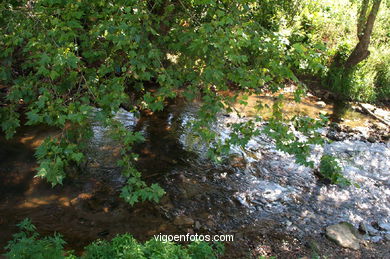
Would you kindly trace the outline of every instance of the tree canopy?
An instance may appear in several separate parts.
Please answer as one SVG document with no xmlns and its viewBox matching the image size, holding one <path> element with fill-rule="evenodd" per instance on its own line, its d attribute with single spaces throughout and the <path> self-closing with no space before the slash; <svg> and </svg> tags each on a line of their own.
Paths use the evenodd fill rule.
<svg viewBox="0 0 390 259">
<path fill-rule="evenodd" d="M 284 87 L 286 81 L 293 81 L 299 86 L 296 95 L 297 101 L 304 91 L 297 75 L 308 74 L 325 77 L 333 57 L 342 54 L 343 46 L 335 48 L 327 45 L 323 38 L 315 38 L 314 28 L 318 18 L 310 16 L 324 11 L 321 6 L 312 6 L 310 2 L 274 0 L 261 1 L 171 0 L 142 1 L 128 0 L 47 0 L 25 1 L 4 0 L 0 5 L 0 24 L 2 31 L 0 42 L 1 124 L 1 128 L 10 139 L 22 124 L 29 125 L 43 124 L 63 129 L 63 134 L 47 139 L 35 152 L 40 165 L 37 175 L 45 178 L 54 185 L 62 183 L 68 166 L 80 163 L 85 159 L 82 148 L 91 133 L 91 117 L 112 128 L 113 137 L 122 142 L 122 159 L 117 162 L 123 169 L 123 174 L 129 178 L 128 185 L 123 188 L 122 197 L 131 204 L 141 200 L 157 200 L 164 192 L 157 184 L 147 185 L 133 165 L 136 156 L 131 153 L 131 146 L 144 138 L 140 133 L 130 131 L 112 118 L 121 107 L 133 112 L 144 110 L 161 111 L 169 100 L 180 95 L 190 101 L 199 96 L 203 101 L 198 113 L 198 119 L 193 125 L 193 129 L 204 141 L 212 143 L 210 157 L 215 159 L 232 145 L 246 146 L 248 135 L 258 134 L 252 120 L 237 126 L 229 141 L 216 143 L 216 132 L 211 131 L 209 126 L 219 112 L 232 110 L 232 105 L 243 95 L 258 94 L 266 89 L 275 92 Z M 308 142 L 301 143 L 292 135 L 275 106 L 275 117 L 270 122 L 268 131 L 276 140 L 280 149 L 297 155 L 297 160 L 306 165 L 311 165 L 306 159 L 310 144 L 322 142 L 314 131 L 325 122 L 312 119 L 299 119 L 295 125 L 310 137 Z M 358 42 L 355 49 L 347 48 L 345 67 L 355 67 L 366 58 L 374 23 L 381 1 L 363 1 L 361 5 L 357 28 Z M 382 73 L 378 73 L 380 83 L 390 79 Z M 225 90 L 235 90 L 234 96 L 221 94 Z"/>
</svg>

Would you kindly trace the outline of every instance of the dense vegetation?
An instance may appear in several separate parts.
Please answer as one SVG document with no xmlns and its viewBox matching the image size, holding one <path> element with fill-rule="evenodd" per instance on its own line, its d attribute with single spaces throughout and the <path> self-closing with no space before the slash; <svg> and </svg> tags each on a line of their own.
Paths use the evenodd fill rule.
<svg viewBox="0 0 390 259">
<path fill-rule="evenodd" d="M 224 143 L 214 143 L 216 132 L 210 131 L 208 126 L 219 112 L 230 107 L 242 93 L 248 94 L 259 93 L 265 89 L 275 92 L 289 80 L 299 83 L 296 75 L 311 74 L 332 83 L 328 86 L 345 98 L 360 99 L 386 99 L 388 95 L 388 57 L 381 52 L 388 45 L 388 9 L 384 8 L 378 19 L 380 29 L 375 30 L 373 39 L 376 49 L 366 64 L 357 64 L 346 73 L 340 62 L 346 59 L 356 43 L 353 36 L 356 20 L 361 28 L 370 10 L 355 19 L 359 4 L 341 0 L 334 3 L 297 2 L 276 0 L 264 1 L 260 4 L 256 1 L 111 1 L 77 1 L 42 0 L 38 1 L 5 1 L 0 5 L 2 33 L 0 43 L 2 48 L 0 78 L 3 88 L 1 114 L 1 126 L 7 137 L 11 138 L 21 124 L 31 125 L 44 124 L 64 129 L 61 135 L 47 140 L 38 149 L 36 155 L 40 165 L 38 176 L 45 178 L 54 185 L 62 183 L 68 167 L 82 162 L 84 141 L 92 134 L 89 125 L 91 117 L 112 128 L 113 136 L 121 140 L 123 159 L 117 162 L 123 169 L 123 174 L 129 178 L 129 184 L 123 189 L 122 197 L 132 204 L 140 200 L 157 200 L 164 192 L 158 185 L 147 186 L 141 179 L 141 175 L 132 165 L 136 157 L 130 154 L 132 144 L 143 139 L 139 133 L 128 131 L 111 117 L 121 107 L 133 111 L 149 109 L 155 111 L 163 109 L 166 100 L 180 94 L 191 100 L 201 94 L 203 103 L 199 113 L 199 120 L 193 124 L 194 129 L 203 140 L 212 143 L 210 157 L 214 158 L 231 145 L 245 146 L 248 136 L 257 133 L 250 121 L 246 126 L 237 124 L 232 138 Z M 309 151 L 308 144 L 296 142 L 281 121 L 281 116 L 277 116 L 272 131 L 277 130 L 281 147 L 286 151 L 297 154 L 300 161 L 306 164 L 305 157 Z M 225 96 L 217 93 L 229 89 L 236 90 L 237 96 Z M 297 93 L 297 100 L 302 92 L 302 86 Z M 337 30 L 340 25 L 344 31 Z"/>
<path fill-rule="evenodd" d="M 85 253 L 80 257 L 74 255 L 73 251 L 67 251 L 63 248 L 66 243 L 58 233 L 48 237 L 40 237 L 30 220 L 26 219 L 18 225 L 21 231 L 14 235 L 14 239 L 10 241 L 6 248 L 7 252 L 6 254 L 7 258 L 24 259 L 38 258 L 43 259 L 114 259 L 112 258 L 121 259 L 129 258 L 140 259 L 152 258 L 167 259 L 177 258 L 184 259 L 214 259 L 223 252 L 223 247 L 219 242 L 212 245 L 204 242 L 193 242 L 186 247 L 175 244 L 171 242 L 164 242 L 153 239 L 143 244 L 138 243 L 130 234 L 118 235 L 109 242 L 97 240 L 85 248 Z"/>
<path fill-rule="evenodd" d="M 191 101 L 198 97 L 202 99 L 197 121 L 192 122 L 193 131 L 204 141 L 210 144 L 210 158 L 217 160 L 233 145 L 245 147 L 250 136 L 260 133 L 253 123 L 261 117 L 239 124 L 231 125 L 233 132 L 229 140 L 217 141 L 218 132 L 212 131 L 210 126 L 218 113 L 224 110 L 231 111 L 232 104 L 239 101 L 244 105 L 246 96 L 267 90 L 276 92 L 284 87 L 287 81 L 294 82 L 298 87 L 295 95 L 298 102 L 306 87 L 297 79 L 301 76 L 313 76 L 324 88 L 333 91 L 342 100 L 375 101 L 388 101 L 390 97 L 390 16 L 389 1 L 374 0 L 306 1 L 269 0 L 265 1 L 167 0 L 144 1 L 126 0 L 45 0 L 25 1 L 5 0 L 0 3 L 0 25 L 2 29 L 0 44 L 1 127 L 7 138 L 12 138 L 19 126 L 44 124 L 62 129 L 62 134 L 47 139 L 36 151 L 39 167 L 37 175 L 46 179 L 53 185 L 61 184 L 69 168 L 77 166 L 85 160 L 84 149 L 92 133 L 90 125 L 93 119 L 110 128 L 114 139 L 120 140 L 122 159 L 117 162 L 129 182 L 123 189 L 121 197 L 131 204 L 146 200 L 156 201 L 165 193 L 157 184 L 147 185 L 133 165 L 138 157 L 131 153 L 133 144 L 144 139 L 139 132 L 131 132 L 112 117 L 121 107 L 137 114 L 143 110 L 160 111 L 172 99 L 180 95 Z M 274 115 L 265 131 L 275 139 L 278 148 L 296 156 L 299 163 L 314 167 L 313 163 L 307 160 L 311 145 L 324 143 L 316 130 L 327 122 L 325 116 L 320 120 L 296 117 L 293 122 L 287 121 L 280 112 L 281 108 L 275 104 Z M 321 164 L 322 174 L 337 183 L 342 177 L 333 158 L 325 157 Z M 293 135 L 290 127 L 294 127 L 308 137 L 303 141 Z M 236 92 L 234 96 L 221 94 L 227 90 Z"/>
</svg>

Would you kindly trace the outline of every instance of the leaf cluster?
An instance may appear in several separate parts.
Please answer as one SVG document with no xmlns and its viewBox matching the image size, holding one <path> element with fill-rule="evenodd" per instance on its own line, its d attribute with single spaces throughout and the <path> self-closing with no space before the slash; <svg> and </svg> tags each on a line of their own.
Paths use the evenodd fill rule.
<svg viewBox="0 0 390 259">
<path fill-rule="evenodd" d="M 287 153 L 295 156 L 297 163 L 314 168 L 314 161 L 309 161 L 312 145 L 321 145 L 325 144 L 325 139 L 320 135 L 319 129 L 325 127 L 328 121 L 327 117 L 321 114 L 319 119 L 315 119 L 305 116 L 304 117 L 296 116 L 288 123 L 284 120 L 281 114 L 280 107 L 274 111 L 274 116 L 269 121 L 263 132 L 275 140 L 276 146 L 278 149 Z"/>
<path fill-rule="evenodd" d="M 347 186 L 351 185 L 351 183 L 342 173 L 342 169 L 334 156 L 325 154 L 321 158 L 319 169 L 320 174 L 325 178 L 331 181 L 332 184 L 338 184 L 342 186 Z"/>
<path fill-rule="evenodd" d="M 79 150 L 79 146 L 75 144 L 66 142 L 64 139 L 52 138 L 46 138 L 42 144 L 37 148 L 35 155 L 40 165 L 39 166 L 38 171 L 36 177 L 40 177 L 44 178 L 54 186 L 58 184 L 62 184 L 63 180 L 65 177 L 65 170 L 68 165 L 73 162 L 77 164 L 80 164 L 84 158 L 83 153 Z"/>
</svg>

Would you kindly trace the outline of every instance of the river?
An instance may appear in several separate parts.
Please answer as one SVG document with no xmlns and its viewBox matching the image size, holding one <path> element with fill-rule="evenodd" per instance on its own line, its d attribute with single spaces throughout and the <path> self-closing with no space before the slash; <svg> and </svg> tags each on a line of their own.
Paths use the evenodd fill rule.
<svg viewBox="0 0 390 259">
<path fill-rule="evenodd" d="M 222 164 L 215 164 L 205 158 L 206 146 L 194 138 L 186 123 L 195 117 L 199 103 L 187 103 L 179 99 L 161 112 L 138 117 L 122 109 L 115 117 L 131 130 L 141 131 L 147 140 L 135 146 L 133 151 L 139 154 L 137 165 L 147 183 L 159 183 L 167 193 L 159 204 L 147 202 L 130 207 L 119 198 L 119 192 L 125 181 L 116 165 L 119 152 L 118 145 L 109 136 L 108 130 L 97 123 L 91 123 L 94 134 L 87 151 L 87 162 L 76 172 L 70 172 L 63 185 L 52 188 L 45 181 L 34 177 L 37 165 L 34 156 L 34 150 L 46 136 L 58 134 L 58 130 L 41 127 L 23 127 L 11 142 L 1 138 L 0 161 L 0 247 L 3 247 L 17 229 L 15 225 L 28 216 L 44 236 L 59 231 L 67 242 L 67 248 L 81 252 L 83 247 L 98 238 L 109 239 L 119 233 L 129 232 L 140 240 L 145 241 L 160 233 L 167 234 L 197 233 L 202 234 L 235 234 L 235 241 L 227 244 L 226 258 L 239 258 L 262 255 L 276 255 L 280 258 L 291 258 L 311 255 L 318 250 L 321 255 L 336 255 L 366 258 L 386 258 L 390 249 L 390 231 L 376 229 L 365 237 L 368 244 L 359 251 L 351 251 L 339 248 L 323 236 L 324 228 L 330 224 L 346 221 L 357 227 L 361 224 L 373 225 L 390 223 L 390 143 L 386 141 L 367 141 L 367 125 L 374 120 L 351 109 L 339 116 L 346 127 L 361 129 L 357 133 L 338 132 L 339 140 L 326 145 L 313 147 L 311 159 L 317 163 L 322 153 L 333 154 L 340 159 L 345 176 L 361 186 L 340 187 L 323 183 L 309 168 L 296 164 L 293 157 L 275 149 L 274 142 L 263 134 L 253 138 L 244 150 L 235 148 Z M 214 126 L 222 138 L 229 134 L 229 124 L 245 120 L 256 113 L 253 108 L 258 99 L 272 106 L 273 96 L 249 97 L 247 108 L 235 107 L 245 115 L 240 117 L 233 113 L 220 115 Z M 303 114 L 315 116 L 320 112 L 332 113 L 335 107 L 329 104 L 324 104 L 309 95 L 299 106 L 286 99 L 285 114 Z M 324 135 L 331 135 L 331 129 L 323 129 Z M 264 118 L 269 116 L 269 111 L 263 111 Z"/>
</svg>

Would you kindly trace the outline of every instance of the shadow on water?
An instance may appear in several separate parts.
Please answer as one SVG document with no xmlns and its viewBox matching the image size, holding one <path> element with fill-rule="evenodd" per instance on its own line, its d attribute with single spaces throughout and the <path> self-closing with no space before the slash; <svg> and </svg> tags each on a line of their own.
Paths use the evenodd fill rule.
<svg viewBox="0 0 390 259">
<path fill-rule="evenodd" d="M 113 141 L 96 152 L 101 152 L 107 157 L 107 161 L 100 160 L 95 169 L 94 161 L 90 161 L 82 173 L 67 178 L 63 185 L 51 188 L 50 184 L 39 178 L 35 178 L 37 164 L 34 155 L 34 150 L 43 140 L 47 136 L 57 134 L 56 130 L 47 130 L 36 128 L 25 128 L 11 141 L 0 138 L 0 246 L 0 254 L 4 253 L 3 248 L 17 230 L 16 224 L 28 216 L 43 235 L 59 232 L 63 235 L 70 248 L 80 252 L 82 248 L 91 242 L 99 238 L 111 238 L 120 233 L 129 232 L 142 242 L 162 232 L 178 234 L 182 232 L 157 208 L 162 204 L 143 203 L 131 207 L 119 198 L 120 185 L 113 180 L 120 178 L 120 169 L 111 166 L 112 155 L 111 150 L 117 146 Z M 156 182 L 160 177 L 179 164 L 177 157 L 184 158 L 186 155 L 175 135 L 171 130 L 173 120 L 177 120 L 180 110 L 170 112 L 163 112 L 141 117 L 134 128 L 143 132 L 147 141 L 137 144 L 134 149 L 140 158 L 136 166 L 150 182 Z"/>
<path fill-rule="evenodd" d="M 209 234 L 216 231 L 218 218 L 229 219 L 238 215 L 237 204 L 232 204 L 230 198 L 232 190 L 226 191 L 219 181 L 208 182 L 207 173 L 230 172 L 231 168 L 215 169 L 209 164 L 194 164 L 196 155 L 184 149 L 179 139 L 182 130 L 184 120 L 188 119 L 181 101 L 172 105 L 165 111 L 152 114 L 144 114 L 129 127 L 133 130 L 142 132 L 145 137 L 145 142 L 134 145 L 134 150 L 139 156 L 136 166 L 148 183 L 158 182 L 168 192 L 159 204 L 144 202 L 131 207 L 119 198 L 120 186 L 117 181 L 120 177 L 120 170 L 114 166 L 116 157 L 112 154 L 118 144 L 107 139 L 104 133 L 98 132 L 96 143 L 91 143 L 92 149 L 87 165 L 80 174 L 69 176 L 62 186 L 51 187 L 46 181 L 34 177 L 37 165 L 34 155 L 34 149 L 43 141 L 44 137 L 56 134 L 57 130 L 49 130 L 26 128 L 12 142 L 1 138 L 0 169 L 0 255 L 6 244 L 18 230 L 16 224 L 26 217 L 30 218 L 42 235 L 49 235 L 57 232 L 63 235 L 68 248 L 80 253 L 85 246 L 97 239 L 110 239 L 121 233 L 130 233 L 140 241 L 145 241 L 160 233 L 167 234 L 184 234 L 194 232 L 194 225 L 178 222 L 174 220 L 185 212 L 198 222 L 196 232 Z M 96 130 L 105 130 L 95 126 Z"/>
<path fill-rule="evenodd" d="M 133 130 L 142 132 L 145 138 L 145 142 L 136 144 L 133 149 L 139 156 L 137 163 L 137 167 L 143 174 L 147 178 L 163 176 L 173 168 L 184 164 L 187 158 L 193 155 L 186 151 L 185 150 L 179 140 L 179 129 L 181 126 L 181 117 L 183 109 L 182 104 L 174 104 L 164 111 L 142 116 L 140 118 L 133 129 Z"/>
</svg>

